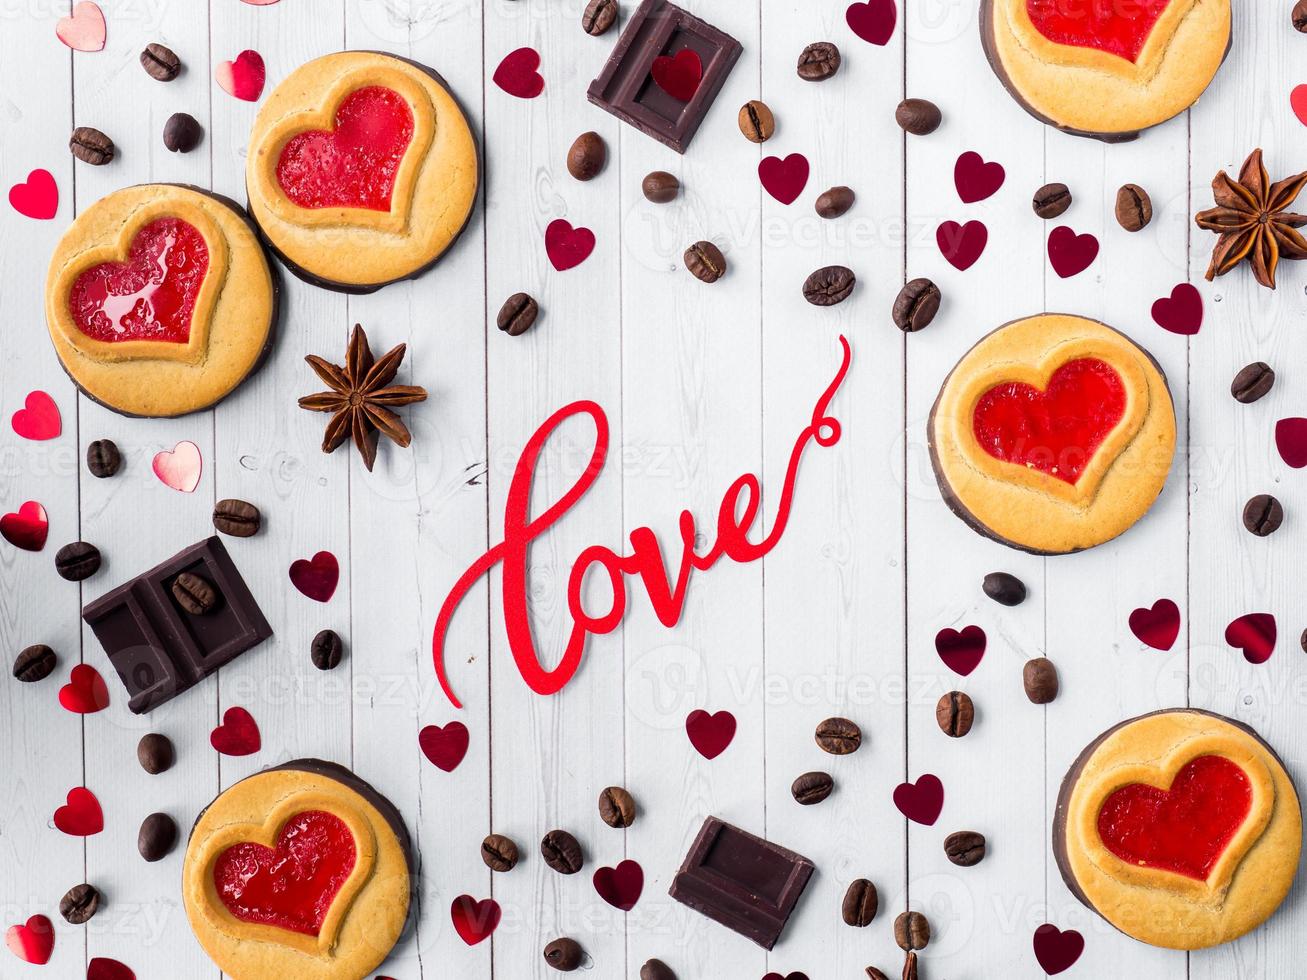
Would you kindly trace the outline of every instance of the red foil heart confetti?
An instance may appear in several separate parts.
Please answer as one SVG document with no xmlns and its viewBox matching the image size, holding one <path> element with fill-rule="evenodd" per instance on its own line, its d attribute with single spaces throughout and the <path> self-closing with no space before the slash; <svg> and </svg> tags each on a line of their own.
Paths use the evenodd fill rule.
<svg viewBox="0 0 1307 980">
<path fill-rule="evenodd" d="M 469 747 L 469 731 L 463 723 L 455 721 L 444 726 L 428 725 L 419 732 L 419 745 L 426 758 L 435 766 L 445 772 L 453 772 L 463 760 Z"/>
<path fill-rule="evenodd" d="M 955 187 L 962 203 L 976 203 L 987 199 L 997 192 L 1002 186 L 1005 180 L 1005 170 L 999 163 L 986 161 L 976 151 L 968 151 L 961 154 L 956 161 L 954 171 Z"/>
<path fill-rule="evenodd" d="M 95 957 L 88 962 L 86 980 L 136 980 L 136 975 L 131 969 L 120 961 L 105 957 Z"/>
<path fill-rule="evenodd" d="M 92 836 L 101 832 L 104 828 L 103 812 L 97 798 L 90 790 L 84 787 L 76 787 L 66 794 L 66 803 L 55 811 L 53 821 L 56 828 L 62 832 L 71 836 L 81 837 Z"/>
<path fill-rule="evenodd" d="M 623 911 L 630 911 L 637 903 L 642 893 L 644 882 L 644 874 L 640 865 L 632 860 L 624 860 L 615 867 L 601 867 L 593 874 L 593 883 L 596 891 L 605 902 Z"/>
<path fill-rule="evenodd" d="M 467 946 L 475 946 L 489 937 L 499 925 L 503 911 L 494 899 L 477 900 L 465 894 L 454 899 L 451 905 L 451 919 L 456 932 Z"/>
<path fill-rule="evenodd" d="M 726 710 L 710 713 L 702 709 L 697 709 L 687 716 L 685 724 L 687 735 L 693 747 L 706 759 L 711 760 L 722 754 L 731 743 L 736 733 L 737 723 L 733 714 Z"/>
<path fill-rule="evenodd" d="M 1224 636 L 1226 643 L 1242 652 L 1244 657 L 1250 664 L 1259 665 L 1266 663 L 1274 652 L 1277 640 L 1277 625 L 1273 615 L 1265 613 L 1253 613 L 1241 616 L 1234 620 L 1227 626 Z"/>
<path fill-rule="evenodd" d="M 296 589 L 309 598 L 322 603 L 329 601 L 334 594 L 339 581 L 339 564 L 333 553 L 326 551 L 319 551 L 310 560 L 300 559 L 293 562 L 289 570 L 289 576 Z"/>
<path fill-rule="evenodd" d="M 257 101 L 261 95 L 266 81 L 266 68 L 263 58 L 257 51 L 248 49 L 241 52 L 234 60 L 221 62 L 215 69 L 215 78 L 221 88 L 230 95 L 240 100 L 251 102 Z"/>
<path fill-rule="evenodd" d="M 660 89 L 678 101 L 689 102 L 696 92 L 703 78 L 703 64 L 698 54 L 690 49 L 683 49 L 673 56 L 661 55 L 654 59 L 651 69 L 653 79 Z"/>
<path fill-rule="evenodd" d="M 1129 616 L 1129 627 L 1136 638 L 1148 646 L 1161 651 L 1167 651 L 1171 649 L 1180 633 L 1181 619 L 1179 608 L 1172 599 L 1161 598 L 1150 607 L 1135 609 Z"/>
<path fill-rule="evenodd" d="M 987 646 L 987 637 L 982 628 L 975 625 L 968 625 L 960 631 L 949 628 L 942 629 L 936 634 L 935 643 L 938 656 L 948 668 L 961 676 L 969 676 L 981 662 Z"/>
<path fill-rule="evenodd" d="M 547 256 L 555 269 L 560 272 L 574 268 L 586 260 L 592 252 L 596 243 L 595 235 L 590 229 L 583 227 L 573 227 L 567 220 L 560 218 L 550 222 L 545 231 L 545 244 Z"/>
<path fill-rule="evenodd" d="M 30 172 L 26 181 L 12 186 L 9 191 L 8 198 L 13 209 L 26 217 L 38 220 L 52 220 L 58 212 L 59 194 L 57 185 L 50 172 L 44 169 L 35 169 Z"/>
<path fill-rule="evenodd" d="M 71 712 L 79 714 L 91 714 L 106 709 L 110 702 L 107 685 L 100 673 L 92 665 L 80 664 L 72 668 L 69 682 L 60 689 L 58 697 L 61 706 Z"/>
<path fill-rule="evenodd" d="M 810 169 L 809 162 L 803 154 L 793 153 L 783 159 L 770 155 L 759 162 L 758 169 L 759 178 L 764 188 L 773 198 L 786 205 L 793 203 L 802 193 L 808 180 Z"/>
<path fill-rule="evenodd" d="M 62 432 L 61 416 L 58 406 L 49 394 L 40 390 L 34 390 L 26 396 L 24 407 L 13 414 L 11 424 L 14 432 L 22 438 L 34 441 L 45 441 L 58 437 Z"/>
<path fill-rule="evenodd" d="M 910 820 L 928 826 L 934 825 L 940 815 L 944 801 L 944 788 L 940 779 L 932 774 L 924 774 L 914 782 L 903 782 L 893 791 L 893 801 L 901 813 Z"/>
<path fill-rule="evenodd" d="M 947 220 L 938 226 L 936 234 L 937 245 L 944 258 L 959 271 L 964 271 L 971 267 L 980 257 L 984 251 L 988 241 L 988 231 L 986 226 L 978 220 L 967 221 L 964 225 L 952 220 Z"/>
<path fill-rule="evenodd" d="M 48 536 L 49 526 L 47 512 L 39 502 L 29 500 L 23 503 L 16 512 L 5 513 L 0 518 L 0 536 L 19 549 L 39 553 L 44 547 Z"/>
<path fill-rule="evenodd" d="M 211 745 L 220 754 L 236 757 L 246 756 L 258 752 L 261 747 L 261 736 L 257 724 L 251 714 L 244 708 L 234 705 L 224 712 L 222 724 L 212 730 L 210 736 Z"/>
<path fill-rule="evenodd" d="M 34 965 L 43 965 L 48 963 L 53 951 L 55 939 L 53 925 L 46 915 L 37 914 L 32 916 L 23 924 L 10 926 L 6 931 L 5 939 L 7 947 L 19 960 Z"/>
<path fill-rule="evenodd" d="M 504 57 L 493 73 L 492 79 L 497 86 L 507 93 L 522 99 L 531 99 L 540 95 L 544 88 L 544 80 L 538 71 L 541 61 L 539 53 L 531 47 L 522 47 L 511 52 Z"/>
</svg>

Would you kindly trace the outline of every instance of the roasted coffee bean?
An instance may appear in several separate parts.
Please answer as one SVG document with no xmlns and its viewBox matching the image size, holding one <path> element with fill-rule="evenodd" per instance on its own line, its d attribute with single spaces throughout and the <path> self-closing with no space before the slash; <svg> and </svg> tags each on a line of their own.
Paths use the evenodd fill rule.
<svg viewBox="0 0 1307 980">
<path fill-rule="evenodd" d="M 676 974 L 664 963 L 660 960 L 655 958 L 647 961 L 641 968 L 639 975 L 639 980 L 677 980 Z"/>
<path fill-rule="evenodd" d="M 311 642 L 311 661 L 317 669 L 324 671 L 335 669 L 341 663 L 343 652 L 343 646 L 340 636 L 332 629 L 323 629 L 316 634 Z"/>
<path fill-rule="evenodd" d="M 909 98 L 902 101 L 895 110 L 895 120 L 904 131 L 913 135 L 927 135 L 936 130 L 942 122 L 942 114 L 937 105 L 927 99 Z"/>
<path fill-rule="evenodd" d="M 175 751 L 173 743 L 167 736 L 157 733 L 148 733 L 139 740 L 137 748 L 138 762 L 147 773 L 157 775 L 169 770 L 175 762 Z"/>
<path fill-rule="evenodd" d="M 1119 189 L 1116 200 L 1115 211 L 1118 223 L 1128 232 L 1138 232 L 1148 225 L 1152 219 L 1153 211 L 1151 199 L 1144 189 L 1135 184 L 1126 184 Z"/>
<path fill-rule="evenodd" d="M 154 79 L 165 82 L 174 80 L 179 74 L 181 70 L 181 62 L 178 56 L 168 47 L 159 43 L 149 43 L 141 53 L 140 61 L 145 71 Z"/>
<path fill-rule="evenodd" d="M 614 786 L 606 788 L 599 796 L 598 807 L 601 818 L 608 826 L 619 829 L 628 828 L 634 823 L 636 815 L 635 801 L 629 792 L 623 788 Z"/>
<path fill-rule="evenodd" d="M 874 884 L 867 879 L 859 878 L 850 883 L 843 899 L 841 911 L 843 921 L 849 926 L 863 928 L 869 925 L 876 917 L 878 910 L 878 893 Z"/>
<path fill-rule="evenodd" d="M 1064 183 L 1056 182 L 1047 184 L 1036 191 L 1032 201 L 1032 206 L 1036 215 L 1044 219 L 1052 219 L 1060 216 L 1067 211 L 1072 202 L 1072 195 L 1068 187 Z"/>
<path fill-rule="evenodd" d="M 812 305 L 822 307 L 834 306 L 846 299 L 852 292 L 856 284 L 856 275 L 845 266 L 833 265 L 821 268 L 810 274 L 803 284 L 802 291 L 805 298 Z"/>
<path fill-rule="evenodd" d="M 1044 657 L 1030 659 L 1023 667 L 1023 682 L 1026 695 L 1033 704 L 1044 705 L 1055 700 L 1059 692 L 1059 677 L 1055 666 L 1052 661 Z"/>
<path fill-rule="evenodd" d="M 970 867 L 976 865 L 986 856 L 986 838 L 982 834 L 972 831 L 960 831 L 951 834 L 945 839 L 944 848 L 946 856 L 952 864 L 962 867 Z"/>
<path fill-rule="evenodd" d="M 510 296 L 504 303 L 497 316 L 496 322 L 499 329 L 514 337 L 522 335 L 535 323 L 539 313 L 539 305 L 533 297 L 523 291 Z"/>
<path fill-rule="evenodd" d="M 849 187 L 840 185 L 830 188 L 818 196 L 815 203 L 815 209 L 818 216 L 827 219 L 837 218 L 844 214 L 851 208 L 855 201 L 855 194 Z"/>
<path fill-rule="evenodd" d="M 1027 591 L 1023 582 L 1014 575 L 1004 572 L 994 572 L 986 575 L 983 580 L 982 587 L 985 595 L 994 601 L 1003 605 L 1011 607 L 1017 606 L 1024 602 L 1027 596 Z"/>
<path fill-rule="evenodd" d="M 942 696 L 937 704 L 936 717 L 938 725 L 945 734 L 954 738 L 964 737 L 971 730 L 974 720 L 974 706 L 970 696 L 963 692 L 953 691 Z"/>
<path fill-rule="evenodd" d="M 590 0 L 585 9 L 582 16 L 582 25 L 585 32 L 592 36 L 600 36 L 604 34 L 613 26 L 619 11 L 619 6 L 617 0 Z"/>
<path fill-rule="evenodd" d="M 862 736 L 860 727 L 853 721 L 840 717 L 831 717 L 819 723 L 815 731 L 815 741 L 822 750 L 833 755 L 847 755 L 857 751 L 861 744 Z"/>
<path fill-rule="evenodd" d="M 916 332 L 930 325 L 937 313 L 942 299 L 940 289 L 928 278 L 916 278 L 906 283 L 897 295 L 892 308 L 892 317 L 896 327 L 905 332 Z"/>
<path fill-rule="evenodd" d="M 606 143 L 598 133 L 589 131 L 576 138 L 569 150 L 566 161 L 568 171 L 578 181 L 590 181 L 604 169 L 607 157 Z"/>
<path fill-rule="evenodd" d="M 544 959 L 549 966 L 561 972 L 571 972 L 579 968 L 584 960 L 584 952 L 579 943 L 569 938 L 560 938 L 549 943 L 544 950 Z"/>
<path fill-rule="evenodd" d="M 680 188 L 680 183 L 677 177 L 665 171 L 654 171 L 645 176 L 642 182 L 642 191 L 647 200 L 653 203 L 664 204 L 675 200 L 679 194 Z"/>
<path fill-rule="evenodd" d="M 727 262 L 723 254 L 715 244 L 709 241 L 699 241 L 687 248 L 683 257 L 684 264 L 689 272 L 702 282 L 713 283 L 719 280 L 727 272 Z"/>
<path fill-rule="evenodd" d="M 203 126 L 189 113 L 180 112 L 172 115 L 165 124 L 163 135 L 163 141 L 166 148 L 172 152 L 188 153 L 198 147 L 203 137 Z"/>
<path fill-rule="evenodd" d="M 571 833 L 561 830 L 552 830 L 541 840 L 541 854 L 547 866 L 560 874 L 569 875 L 579 872 L 585 863 L 580 845 Z"/>
<path fill-rule="evenodd" d="M 1231 389 L 1232 396 L 1238 401 L 1245 404 L 1254 403 L 1266 395 L 1274 385 L 1276 377 L 1274 370 L 1267 364 L 1259 361 L 1248 365 L 1239 371 L 1232 382 Z"/>
<path fill-rule="evenodd" d="M 164 813 L 155 812 L 146 817 L 141 826 L 138 835 L 138 850 L 142 858 L 148 862 L 158 862 L 172 851 L 178 840 L 178 827 L 172 817 Z"/>
<path fill-rule="evenodd" d="M 1300 637 L 1300 645 L 1305 652 L 1307 652 L 1307 630 L 1304 630 Z"/>
<path fill-rule="evenodd" d="M 796 778 L 792 784 L 791 789 L 794 800 L 802 805 L 807 806 L 821 803 L 830 796 L 834 788 L 834 779 L 827 773 L 814 771 L 806 773 Z"/>
<path fill-rule="evenodd" d="M 98 548 L 86 542 L 78 541 L 64 546 L 55 554 L 55 565 L 57 573 L 67 581 L 82 581 L 92 576 L 100 569 L 102 559 Z"/>
<path fill-rule="evenodd" d="M 868 966 L 864 969 L 868 980 L 888 980 L 887 974 L 875 967 Z"/>
<path fill-rule="evenodd" d="M 111 138 L 101 131 L 91 127 L 77 127 L 71 135 L 69 145 L 70 151 L 75 158 L 90 165 L 99 166 L 107 164 L 113 160 L 115 153 L 115 146 Z"/>
<path fill-rule="evenodd" d="M 918 957 L 916 952 L 909 951 L 906 957 L 902 975 L 902 980 L 919 980 L 919 972 Z"/>
<path fill-rule="evenodd" d="M 771 138 L 775 131 L 775 120 L 773 114 L 767 105 L 758 100 L 751 100 L 740 109 L 738 120 L 739 128 L 746 138 L 755 143 L 762 143 Z"/>
<path fill-rule="evenodd" d="M 214 508 L 212 518 L 213 525 L 219 532 L 238 537 L 251 537 L 261 529 L 261 513 L 258 507 L 244 500 L 230 498 L 219 501 Z"/>
<path fill-rule="evenodd" d="M 828 42 L 816 42 L 804 48 L 798 60 L 797 73 L 800 78 L 809 81 L 822 81 L 828 79 L 837 73 L 842 63 L 840 51 L 835 44 Z"/>
<path fill-rule="evenodd" d="M 516 843 L 508 837 L 498 834 L 491 834 L 485 838 L 481 846 L 481 854 L 483 861 L 488 868 L 495 872 L 509 872 L 518 864 L 519 852 Z"/>
<path fill-rule="evenodd" d="M 1291 16 L 1293 26 L 1300 32 L 1307 33 L 1307 0 L 1300 0 L 1294 5 Z"/>
<path fill-rule="evenodd" d="M 218 607 L 220 600 L 219 593 L 208 580 L 197 574 L 190 572 L 181 572 L 171 585 L 171 593 L 178 606 L 190 615 L 199 616 L 207 615 Z"/>
<path fill-rule="evenodd" d="M 86 460 L 89 473 L 98 478 L 106 478 L 114 476 L 119 470 L 121 465 L 121 455 L 117 446 L 112 440 L 106 439 L 93 441 L 87 448 Z"/>
<path fill-rule="evenodd" d="M 56 667 L 58 658 L 54 651 L 48 645 L 36 644 L 23 649 L 16 658 L 13 667 L 13 675 L 18 681 L 26 683 L 38 682 L 49 676 Z"/>
<path fill-rule="evenodd" d="M 914 911 L 908 911 L 900 914 L 896 919 L 894 925 L 894 934 L 896 942 L 903 951 L 910 951 L 924 949 L 930 941 L 931 933 L 929 922 L 922 913 Z"/>
<path fill-rule="evenodd" d="M 1278 530 L 1283 523 L 1284 513 L 1281 503 L 1273 496 L 1266 494 L 1260 494 L 1250 499 L 1244 507 L 1242 516 L 1245 528 L 1251 533 L 1260 537 L 1268 536 Z"/>
<path fill-rule="evenodd" d="M 84 924 L 92 918 L 98 910 L 100 902 L 100 894 L 94 886 L 84 883 L 72 887 L 59 901 L 59 910 L 62 917 L 72 925 Z"/>
</svg>

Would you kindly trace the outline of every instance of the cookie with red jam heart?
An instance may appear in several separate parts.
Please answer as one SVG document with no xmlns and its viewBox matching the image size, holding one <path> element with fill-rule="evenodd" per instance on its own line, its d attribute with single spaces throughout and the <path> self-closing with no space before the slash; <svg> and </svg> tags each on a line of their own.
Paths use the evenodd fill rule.
<svg viewBox="0 0 1307 980">
<path fill-rule="evenodd" d="M 362 51 L 323 56 L 296 69 L 271 93 L 260 110 L 251 135 L 246 178 L 251 213 L 273 249 L 298 276 L 318 285 L 347 292 L 370 292 L 391 282 L 413 277 L 430 268 L 458 237 L 471 215 L 479 179 L 478 151 L 468 120 L 441 78 L 428 68 L 391 55 Z"/>
<path fill-rule="evenodd" d="M 1250 727 L 1212 713 L 1181 709 L 1156 712 L 1117 725 L 1092 742 L 1073 764 L 1061 787 L 1054 823 L 1053 847 L 1064 881 L 1082 902 L 1121 931 L 1151 945 L 1190 951 L 1232 941 L 1262 924 L 1284 901 L 1296 875 L 1302 838 L 1301 810 L 1296 788 L 1277 755 Z"/>
<path fill-rule="evenodd" d="M 50 262 L 46 290 L 46 324 L 62 365 L 77 385 L 93 399 L 123 414 L 154 417 L 175 416 L 210 407 L 234 390 L 259 364 L 271 343 L 278 311 L 278 289 L 268 259 L 244 211 L 227 199 L 187 186 L 153 184 L 130 187 L 110 194 L 87 208 L 63 235 Z"/>
<path fill-rule="evenodd" d="M 253 775 L 227 789 L 203 811 L 192 830 L 183 867 L 183 896 L 188 918 L 199 942 L 225 975 L 241 980 L 293 977 L 297 980 L 364 980 L 388 956 L 406 924 L 413 885 L 411 841 L 396 808 L 373 788 L 344 767 L 316 760 L 300 760 Z"/>
<path fill-rule="evenodd" d="M 1220 68 L 1231 42 L 1231 0 L 1133 0 L 1127 3 L 1068 3 L 1064 0 L 982 0 L 980 25 L 983 44 L 992 68 L 1016 100 L 1038 119 L 1070 133 L 1114 142 L 1132 139 L 1142 130 L 1174 117 L 1197 101 Z"/>
<path fill-rule="evenodd" d="M 929 418 L 928 435 L 932 462 L 943 497 L 952 510 L 977 531 L 1010 546 L 1040 554 L 1062 554 L 1094 547 L 1123 533 L 1147 512 L 1165 484 L 1175 450 L 1176 428 L 1173 404 L 1164 376 L 1153 358 L 1122 334 L 1097 321 L 1064 314 L 1043 314 L 1007 324 L 985 337 L 964 356 L 945 381 Z"/>
</svg>

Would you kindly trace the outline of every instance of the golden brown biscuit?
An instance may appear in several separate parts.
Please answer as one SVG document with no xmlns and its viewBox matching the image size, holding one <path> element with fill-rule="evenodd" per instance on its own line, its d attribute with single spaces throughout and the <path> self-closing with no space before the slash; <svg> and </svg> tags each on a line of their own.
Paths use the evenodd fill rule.
<svg viewBox="0 0 1307 980">
<path fill-rule="evenodd" d="M 984 0 L 981 7 L 981 36 L 991 66 L 1017 101 L 1040 120 L 1072 133 L 1115 141 L 1135 138 L 1138 132 L 1175 116 L 1195 103 L 1214 77 L 1228 50 L 1231 34 L 1231 0 L 1141 0 L 1127 4 L 1067 4 L 1062 0 Z"/>
<path fill-rule="evenodd" d="M 74 221 L 56 248 L 49 267 L 46 291 L 46 322 L 61 363 L 77 385 L 93 399 L 121 413 L 142 416 L 174 416 L 209 407 L 233 391 L 260 362 L 271 341 L 278 308 L 276 284 L 265 253 L 243 211 L 232 202 L 192 187 L 153 184 L 124 188 L 96 202 Z"/>
<path fill-rule="evenodd" d="M 274 250 L 296 274 L 318 285 L 350 292 L 366 292 L 425 271 L 449 248 L 469 220 L 477 191 L 479 172 L 476 144 L 465 115 L 441 79 L 428 68 L 378 52 L 345 52 L 321 57 L 300 67 L 275 88 L 260 110 L 251 135 L 246 175 L 251 214 Z"/>
<path fill-rule="evenodd" d="M 966 354 L 945 381 L 930 417 L 928 432 L 932 461 L 941 492 L 952 510 L 979 532 L 1014 547 L 1041 554 L 1061 554 L 1090 548 L 1122 534 L 1146 513 L 1166 482 L 1175 448 L 1176 430 L 1172 400 L 1163 373 L 1149 355 L 1122 334 L 1094 320 L 1063 314 L 1042 314 L 1005 325 L 987 336 Z"/>
<path fill-rule="evenodd" d="M 1300 854 L 1302 830 L 1300 805 L 1295 786 L 1276 754 L 1249 728 L 1227 718 L 1195 710 L 1167 710 L 1137 718 L 1114 727 L 1088 746 L 1072 767 L 1062 785 L 1054 825 L 1053 848 L 1064 880 L 1081 901 L 1123 932 L 1151 945 L 1190 951 L 1234 940 L 1260 925 L 1279 907 L 1294 882 Z"/>
<path fill-rule="evenodd" d="M 300 980 L 363 980 L 386 958 L 404 929 L 412 890 L 411 843 L 396 809 L 375 790 L 343 767 L 315 760 L 301 760 L 249 777 L 226 790 L 200 815 L 190 836 L 183 868 L 183 899 L 195 936 L 215 963 L 234 980 L 266 980 L 290 976 Z"/>
</svg>

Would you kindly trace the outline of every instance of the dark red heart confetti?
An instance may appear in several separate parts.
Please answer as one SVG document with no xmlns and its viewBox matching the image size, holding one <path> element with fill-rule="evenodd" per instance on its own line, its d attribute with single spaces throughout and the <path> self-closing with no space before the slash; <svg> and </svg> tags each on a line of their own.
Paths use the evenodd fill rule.
<svg viewBox="0 0 1307 980">
<path fill-rule="evenodd" d="M 469 733 L 464 723 L 453 721 L 444 726 L 428 725 L 419 732 L 419 745 L 426 758 L 438 768 L 446 772 L 452 772 L 463 761 L 469 746 Z"/>
<path fill-rule="evenodd" d="M 852 3 L 846 10 L 846 22 L 856 35 L 867 42 L 880 46 L 885 45 L 893 35 L 897 20 L 897 8 L 894 0 L 867 0 L 867 2 Z"/>
<path fill-rule="evenodd" d="M 538 71 L 541 61 L 539 53 L 531 47 L 522 47 L 511 52 L 503 58 L 493 74 L 492 79 L 498 87 L 509 94 L 524 99 L 530 99 L 540 95 L 544 88 L 544 80 Z"/>
<path fill-rule="evenodd" d="M 736 733 L 737 723 L 735 718 L 729 711 L 723 710 L 711 714 L 703 709 L 697 709 L 687 716 L 685 724 L 687 735 L 693 747 L 705 758 L 711 760 L 720 755 L 731 743 Z"/>
<path fill-rule="evenodd" d="M 1075 930 L 1062 931 L 1052 924 L 1043 924 L 1036 929 L 1033 936 L 1033 947 L 1035 955 L 1042 969 L 1049 975 L 1054 975 L 1069 969 L 1080 957 L 1084 948 L 1084 940 L 1081 934 Z"/>
<path fill-rule="evenodd" d="M 467 945 L 474 946 L 489 937 L 499 925 L 503 911 L 494 899 L 477 900 L 465 894 L 454 899 L 451 906 L 451 918 L 456 932 Z"/>
<path fill-rule="evenodd" d="M 245 756 L 257 752 L 261 747 L 261 738 L 259 729 L 252 715 L 244 707 L 235 706 L 229 708 L 224 712 L 222 724 L 211 731 L 210 740 L 212 747 L 221 754 L 231 756 Z"/>
<path fill-rule="evenodd" d="M 1298 469 L 1307 466 L 1307 418 L 1292 417 L 1279 420 L 1276 425 L 1275 438 L 1277 449 L 1284 462 L 1291 468 Z"/>
<path fill-rule="evenodd" d="M 45 965 L 51 957 L 54 945 L 54 930 L 50 919 L 44 915 L 37 914 L 30 917 L 25 924 L 10 926 L 5 933 L 6 944 L 10 951 L 21 960 L 32 965 Z"/>
<path fill-rule="evenodd" d="M 1241 650 L 1245 658 L 1250 664 L 1259 665 L 1269 660 L 1274 651 L 1277 638 L 1277 628 L 1274 616 L 1266 613 L 1251 613 L 1239 617 L 1228 625 L 1224 634 L 1226 643 L 1235 648 Z"/>
<path fill-rule="evenodd" d="M 104 827 L 103 812 L 97 799 L 91 791 L 84 787 L 76 787 L 67 793 L 65 805 L 60 807 L 55 811 L 53 819 L 56 828 L 62 832 L 71 836 L 87 837 L 100 833 Z"/>
<path fill-rule="evenodd" d="M 1005 169 L 997 162 L 986 162 L 976 151 L 968 151 L 961 154 L 955 163 L 954 176 L 956 190 L 963 203 L 975 203 L 987 199 L 999 190 L 1005 181 Z"/>
<path fill-rule="evenodd" d="M 110 703 L 107 685 L 98 671 L 92 665 L 80 664 L 72 668 L 69 682 L 60 689 L 58 697 L 61 706 L 71 712 L 81 714 L 91 714 L 105 709 Z"/>
<path fill-rule="evenodd" d="M 941 813 L 944 800 L 944 788 L 940 779 L 932 774 L 924 774 L 914 782 L 903 782 L 893 791 L 893 799 L 896 806 L 903 815 L 913 821 L 928 826 L 933 825 Z"/>
<path fill-rule="evenodd" d="M 44 548 L 48 535 L 49 526 L 47 514 L 43 506 L 35 501 L 26 501 L 20 506 L 18 511 L 0 516 L 0 536 L 19 549 L 35 552 L 39 552 Z"/>
<path fill-rule="evenodd" d="M 1173 600 L 1163 598 L 1156 601 L 1152 607 L 1135 609 L 1129 616 L 1129 626 L 1133 634 L 1143 643 L 1152 648 L 1163 651 L 1170 650 L 1177 638 L 1181 627 L 1181 620 L 1179 608 Z"/>
<path fill-rule="evenodd" d="M 1050 234 L 1047 247 L 1050 264 L 1060 278 L 1069 278 L 1083 272 L 1093 263 L 1099 252 L 1099 242 L 1091 233 L 1077 234 L 1068 226 L 1057 226 Z"/>
<path fill-rule="evenodd" d="M 1187 282 L 1175 285 L 1169 297 L 1158 298 L 1153 304 L 1151 310 L 1152 317 L 1157 324 L 1169 332 L 1186 336 L 1198 334 L 1203 318 L 1203 307 L 1201 295 L 1196 287 Z"/>
<path fill-rule="evenodd" d="M 589 257 L 595 247 L 596 241 L 594 233 L 586 227 L 573 227 L 567 220 L 560 218 L 550 222 L 545 231 L 545 243 L 547 255 L 554 268 L 558 271 L 566 271 L 579 265 Z"/>
<path fill-rule="evenodd" d="M 37 169 L 29 173 L 27 181 L 12 186 L 9 191 L 9 202 L 14 209 L 26 217 L 39 220 L 54 219 L 58 210 L 59 194 L 57 185 L 49 170 Z"/>
<path fill-rule="evenodd" d="M 786 975 L 774 972 L 770 972 L 762 978 L 765 980 L 808 980 L 807 975 L 801 972 L 792 972 Z"/>
<path fill-rule="evenodd" d="M 687 102 L 694 96 L 703 77 L 703 66 L 699 55 L 694 51 L 687 48 L 677 52 L 675 56 L 662 55 L 654 59 L 651 70 L 652 77 L 659 88 L 678 101 Z"/>
<path fill-rule="evenodd" d="M 760 161 L 758 168 L 759 177 L 764 188 L 770 195 L 783 204 L 789 205 L 800 196 L 806 186 L 810 171 L 809 162 L 802 153 L 792 153 L 783 159 L 775 156 L 769 156 Z"/>
<path fill-rule="evenodd" d="M 326 551 L 319 551 L 309 560 L 300 559 L 293 562 L 289 570 L 290 579 L 297 589 L 308 598 L 324 603 L 330 600 L 336 590 L 339 579 L 339 564 L 333 553 Z"/>
<path fill-rule="evenodd" d="M 936 650 L 940 658 L 949 669 L 962 676 L 967 676 L 978 666 L 986 650 L 987 639 L 982 627 L 970 625 L 959 632 L 948 627 L 938 632 L 935 639 Z"/>
<path fill-rule="evenodd" d="M 135 980 L 135 973 L 128 967 L 119 961 L 104 957 L 95 957 L 88 962 L 86 980 Z"/>
<path fill-rule="evenodd" d="M 11 424 L 15 433 L 23 438 L 35 441 L 43 441 L 58 437 L 61 433 L 61 416 L 57 405 L 49 394 L 40 390 L 34 390 L 26 396 L 25 407 L 16 411 L 12 417 Z"/>
<path fill-rule="evenodd" d="M 596 891 L 605 902 L 623 911 L 630 911 L 638 901 L 642 892 L 644 881 L 644 875 L 641 866 L 633 860 L 623 860 L 615 868 L 601 867 L 594 872 L 593 883 Z"/>
<path fill-rule="evenodd" d="M 960 272 L 969 268 L 980 258 L 986 247 L 988 236 L 987 226 L 977 220 L 968 221 L 964 226 L 951 219 L 940 224 L 936 233 L 937 244 L 943 257 Z"/>
</svg>

